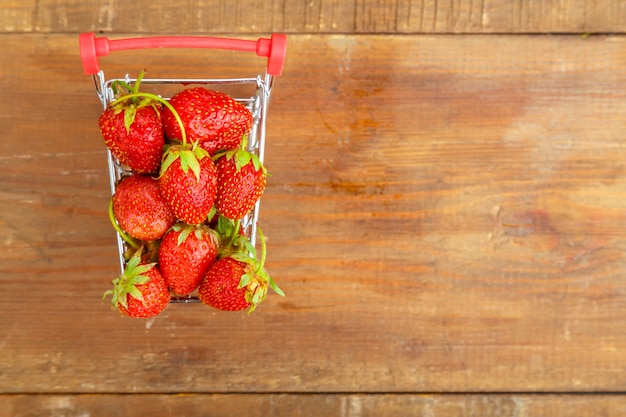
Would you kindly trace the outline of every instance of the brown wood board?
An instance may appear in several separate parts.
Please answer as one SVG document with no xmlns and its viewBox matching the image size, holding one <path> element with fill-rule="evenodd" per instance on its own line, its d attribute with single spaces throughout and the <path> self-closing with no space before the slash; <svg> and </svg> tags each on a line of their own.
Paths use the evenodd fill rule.
<svg viewBox="0 0 626 417">
<path fill-rule="evenodd" d="M 550 416 L 571 417 L 623 416 L 626 411 L 626 401 L 622 396 L 606 395 L 532 395 L 524 394 L 482 395 L 452 394 L 448 395 L 346 394 L 240 394 L 144 395 L 89 395 L 44 395 L 34 396 L 20 395 L 0 396 L 0 412 L 7 416 L 32 417 L 59 415 L 67 417 L 78 417 L 86 415 L 120 415 L 140 417 L 150 417 L 156 415 L 172 415 L 190 417 L 229 417 L 235 415 L 244 415 L 250 417 L 279 416 L 302 417 L 326 416 L 359 417 L 403 416 L 410 417 L 434 416 L 439 417 L 482 417 L 487 416 L 510 417 Z"/>
<path fill-rule="evenodd" d="M 27 393 L 430 392 L 620 392 L 625 390 L 624 241 L 626 183 L 624 179 L 625 41 L 620 37 L 539 36 L 291 36 L 284 75 L 277 82 L 270 107 L 266 161 L 272 175 L 261 208 L 261 226 L 268 237 L 268 269 L 288 295 L 284 299 L 271 295 L 253 315 L 220 313 L 200 305 L 172 305 L 156 320 L 129 320 L 109 311 L 101 296 L 118 270 L 114 238 L 106 213 L 109 194 L 104 147 L 95 124 L 100 110 L 90 78 L 81 73 L 76 35 L 4 35 L 0 79 L 4 99 L 0 101 L 0 221 L 5 231 L 0 259 L 0 393 Z M 196 51 L 150 51 L 140 60 L 136 53 L 111 56 L 102 62 L 111 72 L 138 71 L 146 65 L 152 75 L 205 75 L 207 61 Z M 217 73 L 241 72 L 259 59 L 228 52 L 214 62 Z"/>
<path fill-rule="evenodd" d="M 179 2 L 147 0 L 117 2 L 97 0 L 75 1 L 42 0 L 4 0 L 0 9 L 0 32 L 17 33 L 23 32 L 58 33 L 93 31 L 112 33 L 124 32 L 162 34 L 167 33 L 217 33 L 232 32 L 254 34 L 267 32 L 308 33 L 493 33 L 624 33 L 626 18 L 626 3 L 620 0 L 573 0 L 569 1 L 497 0 L 422 0 L 387 1 L 363 0 L 348 2 L 339 0 L 311 2 L 290 0 L 261 2 L 252 0 L 232 2 L 197 0 L 186 1 L 184 5 Z"/>
</svg>

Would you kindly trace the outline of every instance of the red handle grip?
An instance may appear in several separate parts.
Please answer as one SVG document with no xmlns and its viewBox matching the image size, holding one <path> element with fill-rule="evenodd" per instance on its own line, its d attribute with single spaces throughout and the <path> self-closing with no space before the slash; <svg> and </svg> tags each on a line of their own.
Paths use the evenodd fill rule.
<svg viewBox="0 0 626 417">
<path fill-rule="evenodd" d="M 114 51 L 153 48 L 204 48 L 234 50 L 250 52 L 254 52 L 259 56 L 268 58 L 267 69 L 268 74 L 278 76 L 282 74 L 286 51 L 286 34 L 272 34 L 271 39 L 265 38 L 260 38 L 256 41 L 225 38 L 185 36 L 151 37 L 111 40 L 105 37 L 96 38 L 93 32 L 79 34 L 79 41 L 80 51 L 84 72 L 89 75 L 95 74 L 100 70 L 98 57 L 105 56 Z"/>
</svg>

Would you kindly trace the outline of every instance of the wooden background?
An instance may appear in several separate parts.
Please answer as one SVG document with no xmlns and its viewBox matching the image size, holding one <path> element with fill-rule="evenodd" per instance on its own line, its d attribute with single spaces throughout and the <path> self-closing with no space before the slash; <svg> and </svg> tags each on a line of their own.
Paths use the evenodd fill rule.
<svg viewBox="0 0 626 417">
<path fill-rule="evenodd" d="M 0 0 L 0 416 L 18 416 L 366 416 L 626 416 L 626 2 L 619 0 L 510 0 L 295 1 L 118 1 Z M 100 107 L 90 78 L 81 73 L 77 35 L 87 30 L 114 38 L 164 34 L 202 34 L 255 39 L 275 32 L 289 35 L 286 67 L 273 92 L 268 125 L 267 165 L 272 174 L 261 208 L 261 225 L 268 238 L 268 269 L 287 294 L 286 299 L 271 295 L 254 314 L 220 313 L 200 305 L 171 305 L 155 320 L 131 320 L 110 311 L 100 298 L 118 271 L 114 236 L 106 215 L 109 194 L 104 145 L 96 128 Z M 235 75 L 264 64 L 259 58 L 238 53 L 163 50 L 114 54 L 101 61 L 110 76 L 147 69 L 152 76 Z"/>
</svg>

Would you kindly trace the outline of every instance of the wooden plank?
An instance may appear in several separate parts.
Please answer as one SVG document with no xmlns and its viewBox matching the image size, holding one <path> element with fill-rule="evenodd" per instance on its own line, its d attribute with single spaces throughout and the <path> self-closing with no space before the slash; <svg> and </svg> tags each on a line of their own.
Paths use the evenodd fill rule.
<svg viewBox="0 0 626 417">
<path fill-rule="evenodd" d="M 0 411 L 3 415 L 36 417 L 40 416 L 61 415 L 68 417 L 91 415 L 159 416 L 214 417 L 241 415 L 252 417 L 271 416 L 307 417 L 324 416 L 359 417 L 411 416 L 464 417 L 597 417 L 622 417 L 626 411 L 626 400 L 623 396 L 599 395 L 381 395 L 341 394 L 271 394 L 259 395 L 251 394 L 201 395 L 13 395 L 0 397 Z"/>
<path fill-rule="evenodd" d="M 568 33 L 623 33 L 626 20 L 626 4 L 620 0 L 535 1 L 531 0 L 424 0 L 378 1 L 374 0 L 307 2 L 293 0 L 259 2 L 252 0 L 233 2 L 221 2 L 214 0 L 194 0 L 185 2 L 184 6 L 177 2 L 140 0 L 131 2 L 115 2 L 99 0 L 77 1 L 43 0 L 4 0 L 0 9 L 0 31 L 12 33 L 29 32 L 58 33 L 91 31 L 102 32 L 127 32 L 153 34 L 226 33 L 242 33 L 253 34 L 275 32 L 298 33 L 541 33 L 549 32 Z"/>
<path fill-rule="evenodd" d="M 0 222 L 4 227 L 0 262 L 0 393 L 350 392 L 581 391 L 626 391 L 626 328 L 623 272 L 626 268 L 624 138 L 626 41 L 623 37 L 525 36 L 290 36 L 287 66 L 272 95 L 266 163 L 272 174 L 261 210 L 261 225 L 268 238 L 268 269 L 287 293 L 286 299 L 271 295 L 254 314 L 221 314 L 201 305 L 172 305 L 157 320 L 127 320 L 110 311 L 99 299 L 117 270 L 113 235 L 106 216 L 108 191 L 103 148 L 95 125 L 99 108 L 90 79 L 81 73 L 75 35 L 4 35 L 0 83 L 5 99 L 0 102 Z M 152 76 L 208 75 L 205 57 L 194 50 L 112 54 L 102 64 L 113 72 L 148 67 Z M 214 61 L 218 73 L 240 72 L 259 59 L 228 52 Z"/>
</svg>

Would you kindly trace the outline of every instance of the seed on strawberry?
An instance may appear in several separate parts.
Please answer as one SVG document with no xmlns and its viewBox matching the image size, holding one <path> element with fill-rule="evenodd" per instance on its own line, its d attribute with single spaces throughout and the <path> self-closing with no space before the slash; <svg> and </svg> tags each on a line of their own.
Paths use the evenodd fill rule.
<svg viewBox="0 0 626 417">
<path fill-rule="evenodd" d="M 135 174 L 130 176 L 123 178 L 117 186 L 112 201 L 113 212 L 119 226 L 132 237 L 140 240 L 149 241 L 160 239 L 165 233 L 176 221 L 176 217 L 162 197 L 158 181 L 150 176 L 146 175 Z"/>
<path fill-rule="evenodd" d="M 217 172 L 217 180 L 218 184 L 215 205 L 218 212 L 225 217 L 232 219 L 241 219 L 251 210 L 262 195 L 265 189 L 267 173 L 266 169 L 257 156 L 242 149 L 228 151 L 215 155 Z"/>
<path fill-rule="evenodd" d="M 170 290 L 179 295 L 187 295 L 196 289 L 202 280 L 207 270 L 217 257 L 218 243 L 218 238 L 214 231 L 205 226 L 193 226 L 179 223 L 166 233 L 161 242 L 158 257 L 160 270 Z"/>
<path fill-rule="evenodd" d="M 172 97 L 169 102 L 180 116 L 190 142 L 195 142 L 212 155 L 219 150 L 240 148 L 243 136 L 249 132 L 253 123 L 252 113 L 243 105 L 227 94 L 202 87 L 192 87 L 179 92 Z M 171 139 L 179 139 L 181 135 L 180 127 L 171 111 L 167 108 L 163 113 L 163 123 L 165 135 Z"/>
<path fill-rule="evenodd" d="M 284 296 L 283 292 L 275 283 L 264 268 L 265 256 L 265 241 L 259 228 L 259 234 L 262 245 L 262 258 L 259 262 L 253 254 L 238 252 L 222 258 L 211 265 L 199 287 L 199 297 L 202 302 L 217 309 L 228 311 L 238 311 L 248 308 L 249 313 L 255 310 L 259 303 L 265 299 L 269 286 L 279 295 Z"/>
<path fill-rule="evenodd" d="M 103 299 L 111 295 L 111 307 L 130 317 L 145 318 L 158 315 L 165 309 L 171 298 L 170 293 L 164 280 L 155 263 L 143 264 L 141 257 L 143 247 L 135 252 L 128 262 L 124 271 L 120 276 L 112 281 L 113 289 L 109 290 L 104 293 Z"/>
</svg>

